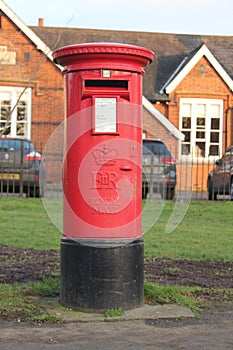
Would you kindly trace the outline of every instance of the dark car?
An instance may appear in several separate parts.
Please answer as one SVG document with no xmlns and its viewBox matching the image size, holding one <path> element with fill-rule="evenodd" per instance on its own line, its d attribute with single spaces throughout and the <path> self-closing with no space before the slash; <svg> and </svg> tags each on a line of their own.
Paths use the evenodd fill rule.
<svg viewBox="0 0 233 350">
<path fill-rule="evenodd" d="M 175 194 L 176 180 L 176 162 L 175 160 L 166 146 L 161 140 L 156 140 L 144 139 L 143 142 L 142 169 L 143 170 L 142 191 L 142 197 L 146 198 L 148 194 L 159 193 L 163 199 L 173 199 Z"/>
<path fill-rule="evenodd" d="M 24 193 L 31 197 L 36 197 L 43 196 L 43 181 L 41 181 L 41 187 L 39 177 L 43 175 L 41 159 L 41 154 L 37 152 L 34 145 L 31 141 L 23 139 L 4 137 L 6 138 L 0 138 L 0 192 L 17 192 Z"/>
<path fill-rule="evenodd" d="M 222 158 L 217 160 L 214 168 L 208 175 L 207 185 L 208 195 L 208 199 L 211 200 L 215 200 L 217 199 L 217 195 L 231 195 L 233 183 L 233 145 L 226 150 L 226 151 Z M 232 200 L 233 196 L 231 196 Z"/>
</svg>

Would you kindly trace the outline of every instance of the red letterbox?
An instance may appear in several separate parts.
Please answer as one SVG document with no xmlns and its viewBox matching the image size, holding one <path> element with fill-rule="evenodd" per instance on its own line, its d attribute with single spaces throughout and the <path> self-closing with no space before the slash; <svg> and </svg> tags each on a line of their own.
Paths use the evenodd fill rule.
<svg viewBox="0 0 233 350">
<path fill-rule="evenodd" d="M 55 61 L 65 67 L 66 100 L 67 116 L 66 139 L 66 156 L 64 164 L 64 236 L 80 238 L 104 238 L 109 239 L 118 238 L 135 238 L 141 236 L 141 117 L 142 82 L 143 67 L 154 58 L 152 52 L 146 49 L 129 45 L 101 43 L 92 43 L 66 47 L 57 50 L 54 54 Z"/>
<path fill-rule="evenodd" d="M 142 190 L 141 167 L 141 143 L 142 131 L 141 127 L 142 81 L 143 69 L 153 58 L 153 53 L 147 49 L 130 45 L 107 43 L 90 43 L 64 47 L 56 50 L 53 54 L 55 62 L 63 66 L 64 70 L 66 97 L 66 107 L 65 154 L 63 174 L 64 206 L 64 238 L 82 242 L 87 240 L 91 246 L 93 241 L 131 241 L 141 237 L 141 200 Z"/>
</svg>

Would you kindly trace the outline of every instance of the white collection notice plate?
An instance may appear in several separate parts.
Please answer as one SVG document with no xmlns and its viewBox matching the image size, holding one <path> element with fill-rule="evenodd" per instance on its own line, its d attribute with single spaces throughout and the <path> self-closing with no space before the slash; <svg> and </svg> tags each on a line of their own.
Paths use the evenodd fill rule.
<svg viewBox="0 0 233 350">
<path fill-rule="evenodd" d="M 116 98 L 95 98 L 95 125 L 94 132 L 98 132 L 103 133 L 113 132 L 113 133 L 117 131 L 117 127 L 116 123 L 117 121 Z"/>
</svg>

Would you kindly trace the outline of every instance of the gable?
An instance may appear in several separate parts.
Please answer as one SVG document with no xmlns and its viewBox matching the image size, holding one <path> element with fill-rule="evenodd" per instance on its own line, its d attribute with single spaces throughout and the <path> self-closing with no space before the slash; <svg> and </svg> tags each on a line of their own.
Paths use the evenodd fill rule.
<svg viewBox="0 0 233 350">
<path fill-rule="evenodd" d="M 231 91 L 233 91 L 233 81 L 226 71 L 210 51 L 204 43 L 199 50 L 189 59 L 187 57 L 182 61 L 180 65 L 169 79 L 161 90 L 162 93 L 163 89 L 167 94 L 171 94 L 181 82 L 190 72 L 197 64 L 201 59 L 203 57 L 205 57 L 221 78 L 224 81 Z"/>
</svg>

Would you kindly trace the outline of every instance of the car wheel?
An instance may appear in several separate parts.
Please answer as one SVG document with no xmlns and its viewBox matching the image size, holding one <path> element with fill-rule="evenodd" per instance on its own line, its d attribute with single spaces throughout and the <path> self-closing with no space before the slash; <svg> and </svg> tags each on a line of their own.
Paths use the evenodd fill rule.
<svg viewBox="0 0 233 350">
<path fill-rule="evenodd" d="M 39 198 L 41 197 L 40 188 L 36 187 L 31 187 L 28 192 L 28 197 L 33 198 Z"/>
<path fill-rule="evenodd" d="M 142 199 L 146 199 L 147 198 L 148 190 L 149 192 L 148 185 L 146 182 L 143 182 L 142 189 Z"/>
<path fill-rule="evenodd" d="M 175 188 L 171 187 L 167 187 L 166 192 L 166 199 L 169 200 L 173 200 L 173 199 L 175 195 Z"/>
<path fill-rule="evenodd" d="M 208 189 L 207 188 L 208 192 L 208 200 L 217 200 L 217 192 L 214 192 L 213 184 L 212 183 L 210 179 L 208 179 L 208 187 L 207 185 Z"/>
<path fill-rule="evenodd" d="M 167 186 L 163 186 L 160 190 L 160 192 L 162 199 L 167 200 L 172 200 L 174 198 L 175 192 L 175 188 L 173 187 Z"/>
<path fill-rule="evenodd" d="M 233 201 L 233 178 L 231 178 L 230 189 L 230 200 Z"/>
</svg>

